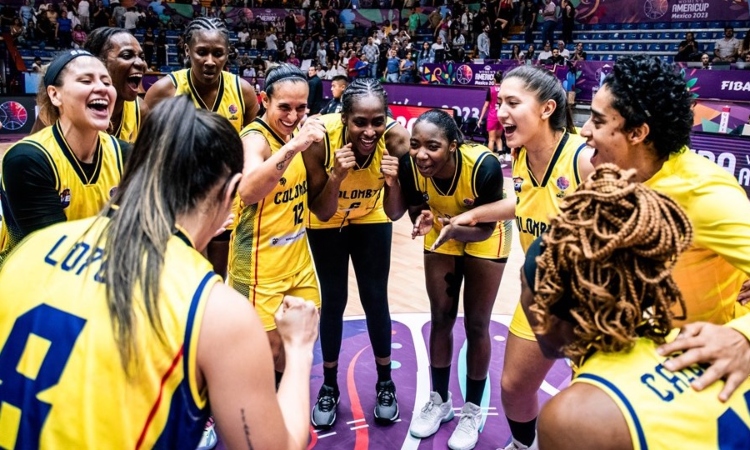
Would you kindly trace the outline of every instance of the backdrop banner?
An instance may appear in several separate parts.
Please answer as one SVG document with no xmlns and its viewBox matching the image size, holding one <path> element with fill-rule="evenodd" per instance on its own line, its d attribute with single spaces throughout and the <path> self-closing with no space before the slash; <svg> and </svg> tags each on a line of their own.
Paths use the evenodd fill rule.
<svg viewBox="0 0 750 450">
<path fill-rule="evenodd" d="M 576 10 L 576 17 L 579 22 L 591 24 L 598 23 L 628 23 L 661 22 L 716 21 L 738 21 L 750 19 L 748 0 L 605 0 L 572 0 Z"/>
</svg>

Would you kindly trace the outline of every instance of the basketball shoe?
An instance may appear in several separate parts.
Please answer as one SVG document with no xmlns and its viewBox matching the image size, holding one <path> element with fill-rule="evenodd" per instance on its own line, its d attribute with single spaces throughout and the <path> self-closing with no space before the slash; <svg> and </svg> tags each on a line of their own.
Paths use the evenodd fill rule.
<svg viewBox="0 0 750 450">
<path fill-rule="evenodd" d="M 399 416 L 399 410 L 396 395 L 395 383 L 391 380 L 376 383 L 377 399 L 377 403 L 374 409 L 374 414 L 376 421 L 383 423 L 391 423 L 396 421 Z"/>
<path fill-rule="evenodd" d="M 479 430 L 481 424 L 482 418 L 481 408 L 477 405 L 468 401 L 463 407 L 461 413 L 461 417 L 457 426 L 453 432 L 448 442 L 448 447 L 452 450 L 469 450 L 474 448 L 478 440 Z"/>
<path fill-rule="evenodd" d="M 409 430 L 411 435 L 417 438 L 425 438 L 430 436 L 437 432 L 441 424 L 449 421 L 453 419 L 454 415 L 452 404 L 452 397 L 450 393 L 448 399 L 444 403 L 441 397 L 436 391 L 430 392 L 430 399 L 422 409 L 418 416 L 413 419 Z"/>
<path fill-rule="evenodd" d="M 218 442 L 218 438 L 215 429 L 215 423 L 213 417 L 209 417 L 209 419 L 206 424 L 204 430 L 201 440 L 196 450 L 211 450 L 216 446 Z"/>
<path fill-rule="evenodd" d="M 337 415 L 337 408 L 339 401 L 339 393 L 337 390 L 330 386 L 323 384 L 320 389 L 316 403 L 312 409 L 311 416 L 311 422 L 315 427 L 328 428 L 334 425 Z"/>
</svg>

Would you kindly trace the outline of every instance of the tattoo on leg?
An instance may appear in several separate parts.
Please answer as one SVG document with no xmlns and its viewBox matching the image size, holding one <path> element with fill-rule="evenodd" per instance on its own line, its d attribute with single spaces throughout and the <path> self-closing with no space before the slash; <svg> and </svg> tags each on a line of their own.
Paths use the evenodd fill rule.
<svg viewBox="0 0 750 450">
<path fill-rule="evenodd" d="M 245 415 L 245 409 L 241 407 L 241 417 L 247 445 L 248 450 L 252 450 L 253 448 L 250 437 L 250 428 L 247 422 Z"/>
<path fill-rule="evenodd" d="M 287 162 L 290 160 L 294 157 L 294 152 L 292 151 L 287 151 L 283 160 L 276 165 L 277 170 L 283 170 Z"/>
</svg>

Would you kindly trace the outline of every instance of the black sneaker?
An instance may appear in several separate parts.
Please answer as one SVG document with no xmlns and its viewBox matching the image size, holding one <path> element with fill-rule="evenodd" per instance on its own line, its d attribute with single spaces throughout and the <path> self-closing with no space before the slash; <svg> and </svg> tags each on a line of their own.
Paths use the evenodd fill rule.
<svg viewBox="0 0 750 450">
<path fill-rule="evenodd" d="M 392 380 L 387 380 L 389 381 L 378 382 L 376 386 L 377 394 L 377 403 L 374 412 L 376 421 L 387 424 L 395 422 L 399 417 L 399 410 L 396 395 L 396 390 L 395 385 Z"/>
<path fill-rule="evenodd" d="M 312 409 L 311 416 L 311 422 L 313 426 L 321 428 L 330 428 L 335 423 L 336 417 L 337 407 L 339 400 L 339 393 L 335 388 L 325 385 L 321 386 L 316 403 Z"/>
</svg>

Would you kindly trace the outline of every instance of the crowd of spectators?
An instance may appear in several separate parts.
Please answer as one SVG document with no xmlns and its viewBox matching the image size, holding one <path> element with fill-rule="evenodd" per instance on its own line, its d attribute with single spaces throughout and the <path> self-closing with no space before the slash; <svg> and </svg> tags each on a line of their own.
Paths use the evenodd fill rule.
<svg viewBox="0 0 750 450">
<path fill-rule="evenodd" d="M 526 49 L 514 44 L 509 57 L 519 62 L 557 64 L 585 60 L 586 54 L 581 43 L 573 43 L 576 10 L 571 0 L 493 0 L 477 5 L 466 5 L 462 0 L 448 1 L 446 5 L 434 5 L 434 0 L 361 0 L 303 0 L 281 21 L 271 23 L 249 14 L 235 14 L 230 21 L 226 16 L 227 6 L 290 6 L 289 1 L 217 0 L 211 8 L 193 0 L 193 16 L 208 15 L 224 19 L 237 37 L 229 56 L 231 69 L 248 78 L 263 78 L 269 69 L 280 62 L 288 62 L 305 68 L 314 67 L 320 79 L 375 77 L 388 82 L 415 82 L 425 63 L 466 62 L 479 58 L 485 60 L 500 59 L 503 44 L 513 30 L 523 32 Z M 48 48 L 61 49 L 81 46 L 91 29 L 103 26 L 117 26 L 133 31 L 144 30 L 141 42 L 147 63 L 153 71 L 170 65 L 168 54 L 175 55 L 180 66 L 182 42 L 168 39 L 167 30 L 181 30 L 190 18 L 173 12 L 165 0 L 154 0 L 147 7 L 137 6 L 126 8 L 115 1 L 106 6 L 99 0 L 66 0 L 56 3 L 42 1 L 32 5 L 26 0 L 20 8 L 2 7 L 0 22 L 20 46 L 36 43 Z M 715 43 L 713 52 L 703 49 L 690 31 L 679 46 L 676 61 L 703 61 L 707 52 L 711 63 L 750 59 L 748 35 L 741 41 L 734 37 L 734 29 L 726 28 L 724 38 Z M 339 20 L 341 8 L 374 7 L 404 9 L 400 23 L 387 21 L 364 26 L 356 20 L 350 30 Z M 417 6 L 435 6 L 428 15 L 418 13 Z M 559 21 L 562 31 L 555 39 Z"/>
</svg>

